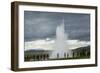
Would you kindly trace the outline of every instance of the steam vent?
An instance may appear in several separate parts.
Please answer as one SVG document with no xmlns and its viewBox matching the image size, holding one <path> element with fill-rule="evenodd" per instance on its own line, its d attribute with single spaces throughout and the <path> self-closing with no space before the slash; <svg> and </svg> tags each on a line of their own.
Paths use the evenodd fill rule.
<svg viewBox="0 0 100 73">
<path fill-rule="evenodd" d="M 56 59 L 61 58 L 65 58 L 72 57 L 72 53 L 71 52 L 68 48 L 68 43 L 66 42 L 68 38 L 67 39 L 67 34 L 65 34 L 64 23 L 64 19 L 63 19 L 61 24 L 58 26 L 57 25 L 56 32 L 56 36 L 55 45 L 55 49 L 53 50 L 51 55 L 50 58 L 56 58 L 54 59 L 58 58 Z M 67 43 L 67 44 L 66 45 L 66 43 Z"/>
</svg>

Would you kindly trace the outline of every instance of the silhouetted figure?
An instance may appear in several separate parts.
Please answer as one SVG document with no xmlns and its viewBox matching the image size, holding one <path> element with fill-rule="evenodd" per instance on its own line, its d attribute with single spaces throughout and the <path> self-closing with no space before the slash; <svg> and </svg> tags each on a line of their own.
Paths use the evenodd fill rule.
<svg viewBox="0 0 100 73">
<path fill-rule="evenodd" d="M 64 53 L 64 58 L 66 58 L 66 53 Z"/>
<path fill-rule="evenodd" d="M 59 58 L 59 53 L 57 53 L 57 58 Z"/>
</svg>

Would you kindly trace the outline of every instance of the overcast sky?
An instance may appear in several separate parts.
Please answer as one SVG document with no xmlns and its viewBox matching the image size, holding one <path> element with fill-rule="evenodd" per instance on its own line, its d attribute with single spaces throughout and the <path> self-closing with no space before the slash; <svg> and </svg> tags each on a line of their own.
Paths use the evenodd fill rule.
<svg viewBox="0 0 100 73">
<path fill-rule="evenodd" d="M 44 12 L 28 11 L 24 11 L 24 39 L 26 42 L 29 41 L 33 41 L 42 39 L 51 38 L 49 39 L 54 39 L 56 35 L 56 27 L 62 23 L 62 19 L 64 19 L 65 29 L 65 33 L 68 35 L 69 39 L 73 40 L 88 41 L 90 40 L 90 15 L 88 14 L 81 14 L 77 13 L 79 14 L 71 13 L 60 13 L 54 12 L 56 13 L 52 12 L 53 13 L 49 12 Z"/>
</svg>

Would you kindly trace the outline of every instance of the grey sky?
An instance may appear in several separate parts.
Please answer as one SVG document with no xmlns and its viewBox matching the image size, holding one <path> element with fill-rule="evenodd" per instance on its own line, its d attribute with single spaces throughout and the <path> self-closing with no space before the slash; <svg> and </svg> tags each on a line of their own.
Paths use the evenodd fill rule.
<svg viewBox="0 0 100 73">
<path fill-rule="evenodd" d="M 68 34 L 69 39 L 74 39 L 88 41 L 90 40 L 90 15 L 88 14 L 81 14 L 77 13 L 79 14 L 71 13 L 63 13 L 51 12 L 53 13 L 49 12 L 44 12 L 28 11 L 24 11 L 24 37 L 25 41 L 30 41 L 40 39 L 51 38 L 52 40 L 55 36 L 56 34 L 56 27 L 62 23 L 62 20 L 64 17 L 65 29 L 66 34 Z"/>
</svg>

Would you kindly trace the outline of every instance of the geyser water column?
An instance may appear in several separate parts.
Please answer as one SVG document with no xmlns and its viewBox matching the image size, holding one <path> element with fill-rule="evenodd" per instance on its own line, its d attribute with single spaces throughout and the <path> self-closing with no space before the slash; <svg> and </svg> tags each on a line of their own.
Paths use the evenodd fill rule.
<svg viewBox="0 0 100 73">
<path fill-rule="evenodd" d="M 59 25 L 56 29 L 56 36 L 55 47 L 55 51 L 63 51 L 66 47 L 66 45 L 67 45 L 65 41 L 66 41 L 66 37 L 64 27 L 64 20 L 62 20 L 62 24 Z M 66 49 L 66 50 L 67 50 L 68 49 Z"/>
<path fill-rule="evenodd" d="M 65 34 L 64 23 L 64 18 L 59 26 L 57 26 L 56 30 L 56 34 L 55 47 L 50 57 L 51 58 L 66 58 L 69 57 L 67 56 L 71 54 L 69 54 L 70 52 L 68 48 L 68 45 L 66 41 L 67 41 L 67 37 L 66 36 L 68 35 Z"/>
</svg>

